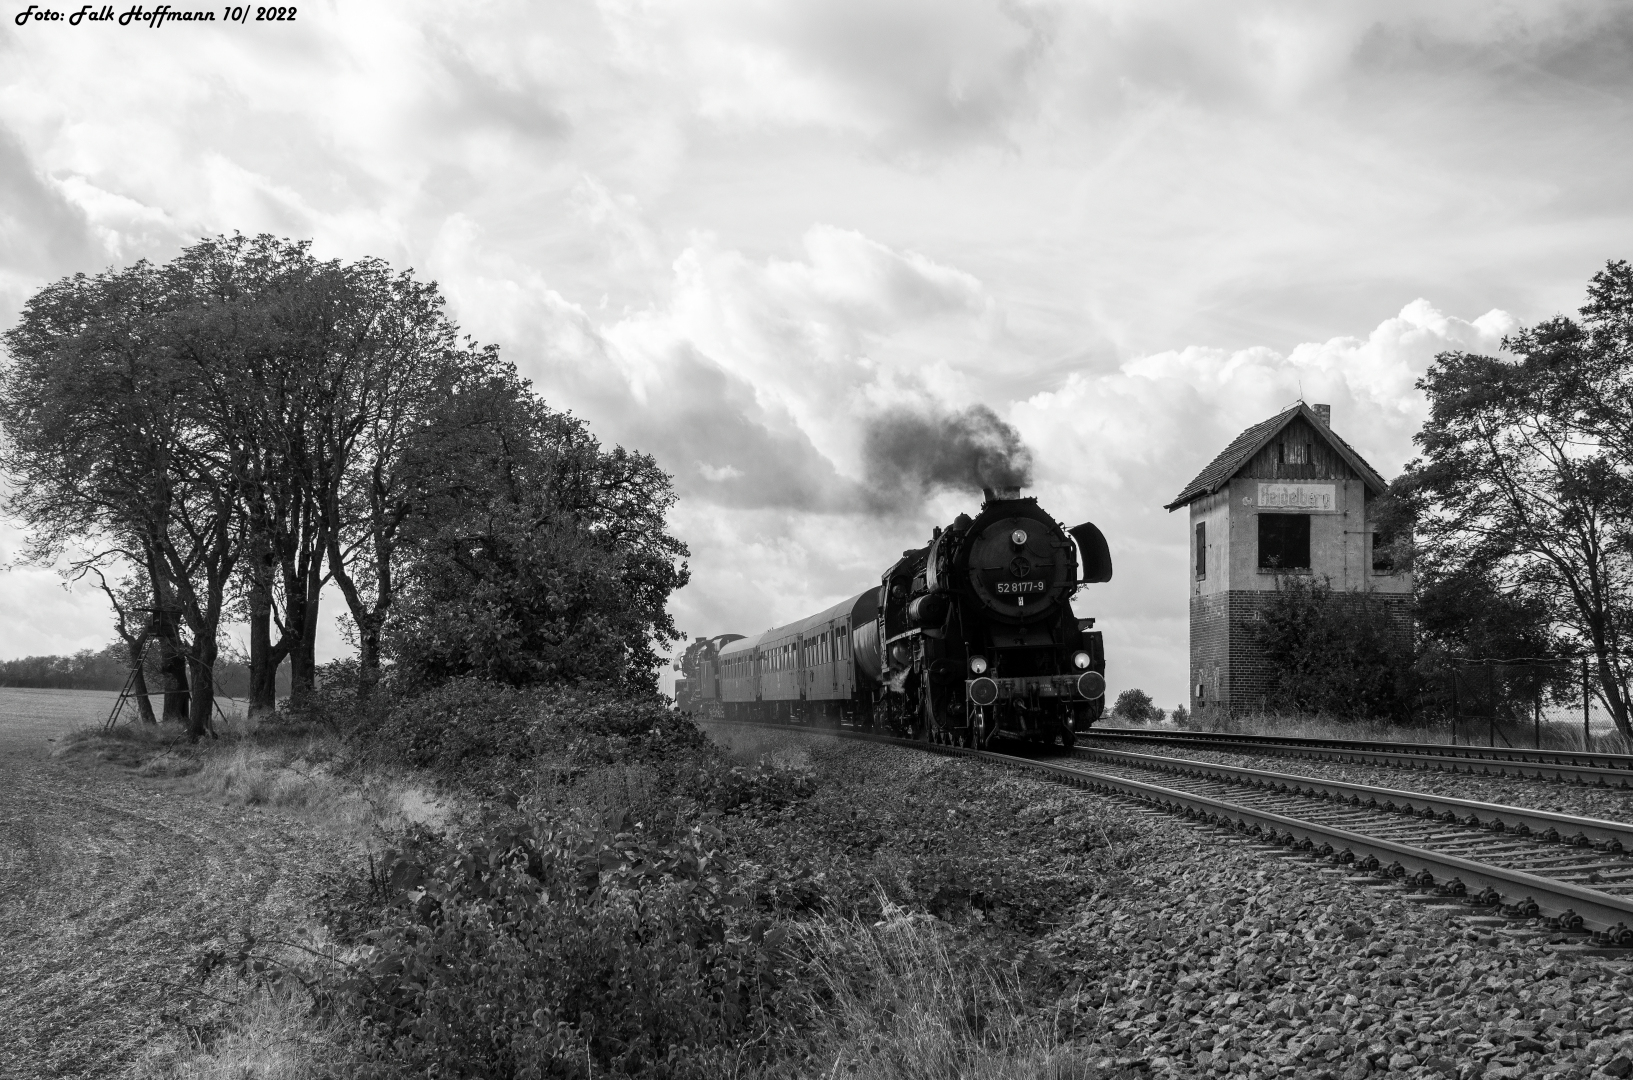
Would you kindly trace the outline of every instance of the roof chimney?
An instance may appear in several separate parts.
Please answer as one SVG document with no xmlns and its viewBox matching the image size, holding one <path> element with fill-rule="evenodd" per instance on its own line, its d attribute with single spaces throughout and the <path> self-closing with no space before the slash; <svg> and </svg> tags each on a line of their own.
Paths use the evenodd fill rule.
<svg viewBox="0 0 1633 1080">
<path fill-rule="evenodd" d="M 1324 427 L 1330 428 L 1331 420 L 1331 406 L 1327 404 L 1312 404 L 1311 408 Z"/>
</svg>

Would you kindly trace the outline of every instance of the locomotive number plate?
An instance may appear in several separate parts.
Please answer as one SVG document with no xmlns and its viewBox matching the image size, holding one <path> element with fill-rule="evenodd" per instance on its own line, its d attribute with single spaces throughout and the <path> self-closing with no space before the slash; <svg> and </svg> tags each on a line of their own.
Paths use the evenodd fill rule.
<svg viewBox="0 0 1633 1080">
<path fill-rule="evenodd" d="M 1000 595 L 1042 594 L 1046 591 L 1046 584 L 1041 581 L 1019 581 L 1007 582 L 1001 581 L 996 583 L 996 592 Z"/>
</svg>

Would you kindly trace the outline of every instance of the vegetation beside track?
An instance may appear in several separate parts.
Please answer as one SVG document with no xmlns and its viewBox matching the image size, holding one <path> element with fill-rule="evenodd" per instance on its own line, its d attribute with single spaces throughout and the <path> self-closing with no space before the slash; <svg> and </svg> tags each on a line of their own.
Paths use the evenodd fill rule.
<svg viewBox="0 0 1633 1080">
<path fill-rule="evenodd" d="M 211 941 L 190 957 L 194 991 L 242 1003 L 143 1066 L 150 1076 L 408 1076 L 435 1061 L 464 1076 L 546 1075 L 944 1077 L 1302 1075 L 1583 1075 L 1633 1062 L 1633 1011 L 1620 1008 L 1632 981 L 1621 964 L 1503 937 L 1487 925 L 1332 879 L 1309 862 L 1272 860 L 1236 839 L 984 763 L 780 730 L 696 728 L 640 697 L 454 683 L 435 696 L 376 709 L 338 734 L 324 721 L 235 733 L 208 748 L 85 737 L 69 753 L 99 756 L 195 794 L 339 820 L 351 804 L 377 855 L 328 885 L 325 925 L 283 949 L 263 939 Z"/>
</svg>

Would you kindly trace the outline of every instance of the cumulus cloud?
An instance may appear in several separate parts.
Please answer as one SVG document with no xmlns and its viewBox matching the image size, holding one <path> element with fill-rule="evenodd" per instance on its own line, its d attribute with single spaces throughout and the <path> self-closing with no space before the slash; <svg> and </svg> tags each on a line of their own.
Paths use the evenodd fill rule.
<svg viewBox="0 0 1633 1080">
<path fill-rule="evenodd" d="M 1413 455 L 1412 437 L 1426 417 L 1426 402 L 1414 385 L 1438 353 L 1450 350 L 1496 353 L 1504 336 L 1519 326 L 1513 316 L 1495 309 L 1473 320 L 1454 318 L 1419 298 L 1366 334 L 1300 344 L 1286 353 L 1262 347 L 1232 350 L 1196 346 L 1133 358 L 1106 375 L 1073 373 L 1059 387 L 1015 404 L 1009 417 L 1037 454 L 1038 494 L 1060 517 L 1094 519 L 1108 535 L 1117 565 L 1114 581 L 1079 601 L 1080 613 L 1105 617 L 1129 652 L 1122 654 L 1136 685 L 1160 686 L 1183 701 L 1184 662 L 1175 659 L 1186 629 L 1186 519 L 1161 508 L 1240 432 L 1300 399 L 1332 405 L 1332 427 L 1386 478 L 1395 475 Z"/>
<path fill-rule="evenodd" d="M 694 584 L 676 600 L 682 626 L 709 633 L 796 616 L 865 585 L 891 556 L 971 505 L 972 493 L 942 481 L 969 473 L 991 446 L 1031 452 L 1034 489 L 1061 519 L 1101 521 L 1118 556 L 1118 579 L 1083 601 L 1113 629 L 1114 682 L 1178 696 L 1183 679 L 1182 528 L 1159 508 L 1232 435 L 1298 397 L 1332 403 L 1337 427 L 1385 474 L 1399 469 L 1422 411 L 1411 385 L 1439 347 L 1493 347 L 1509 317 L 1453 318 L 1498 307 L 1532 321 L 1574 306 L 1588 274 L 1633 247 L 1625 185 L 1633 144 L 1604 137 L 1624 124 L 1633 9 L 1576 0 L 1310 6 L 1170 0 L 800 0 L 778 4 L 617 0 L 452 9 L 423 0 L 304 8 L 298 23 L 212 39 L 101 28 L 0 28 L 0 324 L 37 287 L 61 273 L 171 255 L 198 235 L 237 229 L 311 237 L 322 256 L 378 256 L 440 282 L 469 333 L 502 345 L 553 403 L 584 415 L 603 438 L 656 453 L 682 493 L 675 526 L 694 546 Z M 0 591 L 0 626 L 90 618 L 55 606 L 56 581 L 15 571 Z M 903 496 L 875 514 L 886 461 Z M 938 435 L 947 448 L 902 466 Z"/>
</svg>

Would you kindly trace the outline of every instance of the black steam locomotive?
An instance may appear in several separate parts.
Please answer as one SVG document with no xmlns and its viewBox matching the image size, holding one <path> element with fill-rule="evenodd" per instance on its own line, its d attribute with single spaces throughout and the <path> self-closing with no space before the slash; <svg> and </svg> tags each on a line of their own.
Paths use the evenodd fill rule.
<svg viewBox="0 0 1633 1080">
<path fill-rule="evenodd" d="M 1071 746 L 1075 731 L 1092 724 L 1104 711 L 1105 661 L 1101 634 L 1071 612 L 1070 599 L 1081 585 L 1110 581 L 1113 567 L 1105 537 L 1091 522 L 1065 530 L 1029 497 L 989 490 L 976 517 L 960 514 L 947 528 L 936 528 L 927 547 L 910 549 L 882 575 L 881 584 L 815 615 L 752 637 L 730 634 L 694 640 L 681 659 L 676 694 L 681 711 L 705 717 L 854 726 L 965 746 L 984 746 L 998 736 Z"/>
</svg>

